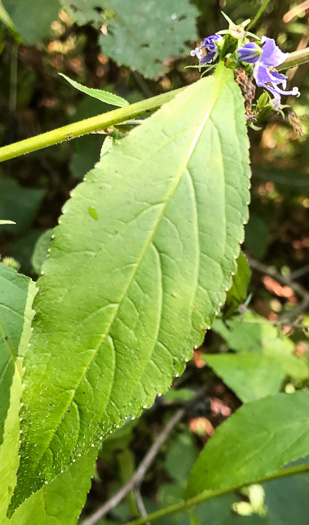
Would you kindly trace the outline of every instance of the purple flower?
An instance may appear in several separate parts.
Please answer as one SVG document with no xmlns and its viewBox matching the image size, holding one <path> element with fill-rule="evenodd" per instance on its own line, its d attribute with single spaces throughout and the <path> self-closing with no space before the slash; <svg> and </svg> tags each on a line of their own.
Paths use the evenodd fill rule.
<svg viewBox="0 0 309 525">
<path fill-rule="evenodd" d="M 191 51 L 191 56 L 196 56 L 199 60 L 201 65 L 205 64 L 210 63 L 217 57 L 219 51 L 217 46 L 222 40 L 222 36 L 216 34 L 208 37 L 203 40 L 200 46 Z M 209 52 L 203 56 L 202 49 L 205 49 Z"/>
<path fill-rule="evenodd" d="M 263 52 L 263 51 L 260 46 L 252 42 L 249 42 L 236 51 L 237 56 L 240 61 L 244 61 L 250 63 L 254 63 L 258 61 L 258 60 L 261 56 Z"/>
<path fill-rule="evenodd" d="M 276 100 L 276 106 L 279 107 L 281 100 L 281 95 L 289 95 L 300 96 L 299 88 L 295 87 L 289 91 L 285 91 L 287 82 L 287 76 L 283 74 L 278 73 L 275 67 L 283 63 L 288 56 L 288 53 L 283 53 L 277 45 L 276 45 L 274 40 L 264 36 L 260 41 L 263 45 L 262 51 L 256 43 L 250 43 L 246 44 L 236 52 L 239 58 L 239 60 L 250 63 L 255 63 L 253 71 L 253 76 L 258 86 L 263 87 L 272 93 Z M 284 89 L 279 88 L 280 83 Z"/>
<path fill-rule="evenodd" d="M 287 77 L 286 75 L 278 73 L 276 69 L 272 66 L 268 67 L 263 64 L 262 62 L 258 61 L 254 68 L 253 75 L 256 81 L 256 83 L 259 87 L 263 87 L 272 93 L 276 100 L 279 107 L 281 100 L 281 95 L 289 95 L 300 96 L 299 88 L 295 87 L 290 91 L 286 91 Z M 278 87 L 281 83 L 283 89 Z"/>
<path fill-rule="evenodd" d="M 261 38 L 261 43 L 264 44 L 263 48 L 263 52 L 261 57 L 261 61 L 267 66 L 271 66 L 275 67 L 283 63 L 288 57 L 289 53 L 283 53 L 280 49 L 275 43 L 274 39 L 269 38 L 265 36 Z"/>
</svg>

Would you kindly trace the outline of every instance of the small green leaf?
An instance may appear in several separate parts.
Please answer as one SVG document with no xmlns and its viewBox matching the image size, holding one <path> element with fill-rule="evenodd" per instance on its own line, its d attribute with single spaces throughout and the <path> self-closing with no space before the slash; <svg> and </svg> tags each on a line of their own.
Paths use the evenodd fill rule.
<svg viewBox="0 0 309 525">
<path fill-rule="evenodd" d="M 61 73 L 58 74 L 61 76 L 75 88 L 80 91 L 86 94 L 107 104 L 119 107 L 123 107 L 129 104 L 125 99 L 116 95 L 103 90 L 95 89 L 84 86 Z"/>
<path fill-rule="evenodd" d="M 174 389 L 172 388 L 165 394 L 164 399 L 169 402 L 172 403 L 179 401 L 185 401 L 183 402 L 191 401 L 195 397 L 195 393 L 191 390 L 186 388 L 178 389 Z"/>
<path fill-rule="evenodd" d="M 186 481 L 197 457 L 197 453 L 194 442 L 192 433 L 188 431 L 183 431 L 172 440 L 165 456 L 164 466 L 171 479 L 177 481 L 179 485 L 185 487 Z"/>
<path fill-rule="evenodd" d="M 8 220 L 2 228 L 15 234 L 19 234 L 27 230 L 31 225 L 45 194 L 45 190 L 33 188 L 27 188 L 23 187 L 12 178 L 8 178 L 0 173 L 0 216 L 6 216 L 12 219 L 8 224 Z M 13 230 L 9 224 L 15 223 L 17 224 Z"/>
<path fill-rule="evenodd" d="M 32 265 L 35 272 L 40 276 L 42 266 L 47 256 L 48 252 L 48 248 L 51 241 L 52 234 L 53 230 L 52 229 L 48 229 L 41 234 L 36 243 L 32 257 Z"/>
<path fill-rule="evenodd" d="M 266 254 L 268 245 L 268 239 L 270 231 L 268 222 L 263 218 L 251 212 L 249 223 L 246 225 L 245 246 L 249 251 L 254 258 L 261 259 Z"/>
<path fill-rule="evenodd" d="M 251 353 L 242 353 L 240 354 L 232 354 L 204 355 L 203 358 L 206 362 L 224 382 L 230 388 L 234 391 L 241 401 L 246 402 L 253 401 L 266 396 L 278 393 L 284 378 L 286 374 L 277 359 L 270 356 L 250 354 Z"/>
<path fill-rule="evenodd" d="M 88 208 L 89 214 L 93 219 L 98 220 L 98 215 L 96 209 L 94 207 L 90 207 Z"/>
<path fill-rule="evenodd" d="M 225 305 L 227 309 L 225 316 L 227 316 L 232 313 L 236 308 L 246 300 L 247 294 L 247 288 L 250 282 L 251 274 L 248 262 L 242 251 L 237 260 L 237 271 L 233 277 L 232 288 L 228 291 Z"/>
<path fill-rule="evenodd" d="M 293 394 L 279 394 L 244 405 L 232 416 L 218 428 L 201 453 L 193 469 L 188 482 L 187 491 L 187 497 L 191 497 L 206 490 L 213 490 L 221 488 L 227 489 L 255 482 L 265 476 L 276 472 L 287 464 L 309 453 L 309 392 L 298 392 Z"/>
</svg>

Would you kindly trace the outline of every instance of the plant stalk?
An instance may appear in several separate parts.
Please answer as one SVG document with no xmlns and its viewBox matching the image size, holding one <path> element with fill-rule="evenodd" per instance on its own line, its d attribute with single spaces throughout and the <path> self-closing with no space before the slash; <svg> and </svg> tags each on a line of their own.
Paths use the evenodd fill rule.
<svg viewBox="0 0 309 525">
<path fill-rule="evenodd" d="M 151 522 L 171 514 L 174 514 L 183 511 L 187 511 L 196 505 L 204 502 L 210 499 L 241 488 L 245 485 L 236 485 L 235 487 L 223 488 L 212 491 L 206 491 L 196 496 L 189 499 L 159 510 L 146 516 L 125 524 L 128 525 L 144 525 L 148 522 Z M 278 472 L 265 476 L 250 483 L 258 484 L 285 477 L 302 473 L 309 471 L 309 463 L 299 465 L 283 469 Z"/>
<path fill-rule="evenodd" d="M 55 130 L 38 135 L 0 148 L 0 162 L 14 158 L 57 144 L 97 131 L 111 127 L 127 120 L 137 118 L 148 113 L 152 113 L 171 100 L 179 93 L 185 89 L 185 87 L 143 100 L 134 104 L 121 108 L 62 127 Z M 309 47 L 289 54 L 287 59 L 277 70 L 282 70 L 309 62 Z"/>
<path fill-rule="evenodd" d="M 137 118 L 148 113 L 154 112 L 164 104 L 172 99 L 186 88 L 180 88 L 130 105 L 71 124 L 56 129 L 0 148 L 0 162 L 14 158 L 57 144 L 97 131 L 109 128 L 115 125 L 128 120 Z"/>
</svg>

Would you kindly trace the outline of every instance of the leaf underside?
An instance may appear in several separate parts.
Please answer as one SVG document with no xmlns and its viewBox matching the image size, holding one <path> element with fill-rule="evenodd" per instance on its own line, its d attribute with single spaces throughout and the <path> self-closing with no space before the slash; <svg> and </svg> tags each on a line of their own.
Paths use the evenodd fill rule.
<svg viewBox="0 0 309 525">
<path fill-rule="evenodd" d="M 195 346 L 200 344 L 230 285 L 247 215 L 249 176 L 248 145 L 242 96 L 230 70 L 220 67 L 215 76 L 203 79 L 188 88 L 109 151 L 74 191 L 71 199 L 66 203 L 38 284 L 39 290 L 34 306 L 36 311 L 32 341 L 26 359 L 25 387 L 23 395 L 21 460 L 17 488 L 12 500 L 11 511 L 32 493 L 48 482 L 124 421 L 128 415 L 138 416 L 143 408 L 151 405 L 155 396 L 167 390 L 174 376 L 181 373 Z M 96 220 L 89 212 L 89 208 L 96 211 Z"/>
</svg>

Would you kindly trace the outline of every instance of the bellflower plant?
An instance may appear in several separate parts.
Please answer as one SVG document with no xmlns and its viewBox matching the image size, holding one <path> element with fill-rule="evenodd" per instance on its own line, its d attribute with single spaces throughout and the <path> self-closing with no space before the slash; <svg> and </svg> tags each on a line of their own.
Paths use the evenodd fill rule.
<svg viewBox="0 0 309 525">
<path fill-rule="evenodd" d="M 278 72 L 276 67 L 284 63 L 290 53 L 283 53 L 273 39 L 263 36 L 260 40 L 256 35 L 246 32 L 245 27 L 249 21 L 245 21 L 238 27 L 230 20 L 229 30 L 221 31 L 204 39 L 200 46 L 191 51 L 191 56 L 196 56 L 199 60 L 199 65 L 203 67 L 218 60 L 224 60 L 227 67 L 234 69 L 236 81 L 241 85 L 245 100 L 247 119 L 251 121 L 255 120 L 262 121 L 269 110 L 282 111 L 281 100 L 282 95 L 300 96 L 299 88 L 295 87 L 291 90 L 286 91 L 287 76 Z M 263 87 L 272 95 L 273 99 L 266 98 L 264 112 L 259 104 L 253 104 L 255 88 L 252 79 L 258 87 Z M 256 41 L 249 41 L 248 37 L 253 37 Z M 242 78 L 238 75 L 243 71 Z M 206 48 L 207 54 L 203 54 Z"/>
</svg>

